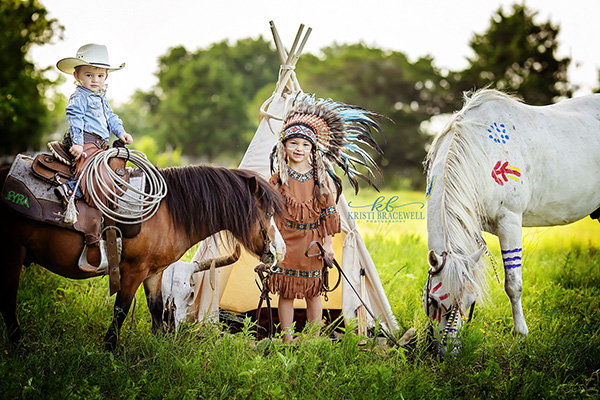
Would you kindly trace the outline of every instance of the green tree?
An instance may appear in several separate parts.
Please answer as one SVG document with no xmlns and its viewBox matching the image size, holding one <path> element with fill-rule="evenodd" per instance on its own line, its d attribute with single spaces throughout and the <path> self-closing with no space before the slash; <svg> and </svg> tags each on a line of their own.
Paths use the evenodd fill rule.
<svg viewBox="0 0 600 400">
<path fill-rule="evenodd" d="M 559 97 L 571 95 L 566 73 L 570 59 L 556 60 L 558 28 L 548 23 L 536 25 L 533 20 L 535 15 L 524 7 L 515 5 L 507 17 L 501 9 L 494 16 L 487 31 L 474 37 L 471 42 L 475 55 L 470 61 L 471 65 L 463 71 L 445 72 L 436 67 L 432 57 L 425 57 L 412 62 L 402 52 L 386 51 L 361 44 L 332 46 L 322 49 L 320 56 L 304 54 L 297 64 L 296 73 L 304 91 L 322 97 L 357 105 L 389 116 L 396 124 L 383 119 L 385 135 L 378 140 L 386 155 L 378 162 L 383 167 L 388 183 L 407 178 L 418 188 L 423 183 L 421 163 L 425 156 L 425 149 L 431 138 L 421 131 L 422 123 L 437 115 L 454 111 L 462 106 L 461 92 L 490 85 L 500 89 L 516 92 L 531 104 L 547 104 Z M 241 40 L 232 45 L 227 42 L 221 42 L 192 53 L 181 47 L 173 48 L 159 60 L 158 86 L 149 93 L 137 93 L 131 105 L 124 110 L 138 117 L 127 117 L 129 129 L 139 134 L 146 132 L 154 135 L 160 148 L 164 149 L 169 145 L 181 147 L 184 155 L 199 156 L 211 161 L 224 157 L 235 160 L 243 152 L 256 127 L 257 102 L 256 93 L 271 93 L 280 66 L 276 53 L 267 42 L 260 38 Z"/>
<path fill-rule="evenodd" d="M 0 5 L 0 73 L 0 154 L 12 154 L 29 149 L 39 148 L 40 141 L 49 125 L 49 111 L 45 101 L 45 92 L 53 83 L 45 78 L 25 56 L 32 45 L 41 45 L 49 42 L 58 31 L 62 34 L 63 27 L 54 19 L 49 19 L 45 9 L 37 0 L 1 0 Z"/>
<path fill-rule="evenodd" d="M 387 183 L 393 183 L 398 179 L 409 178 L 413 185 L 419 186 L 422 180 L 422 171 L 421 164 L 425 154 L 425 146 L 429 138 L 420 131 L 420 123 L 434 115 L 452 110 L 453 103 L 447 80 L 434 66 L 432 58 L 421 58 L 412 64 L 402 52 L 388 52 L 361 44 L 354 45 L 337 45 L 323 49 L 321 58 L 305 54 L 299 61 L 296 71 L 303 88 L 307 92 L 314 92 L 318 96 L 357 105 L 388 116 L 396 123 L 383 119 L 384 137 L 376 138 L 384 151 L 384 158 L 378 161 L 384 168 Z"/>
<path fill-rule="evenodd" d="M 160 146 L 165 147 L 169 144 L 180 146 L 185 154 L 213 161 L 218 159 L 235 157 L 242 154 L 256 128 L 256 120 L 250 120 L 246 111 L 256 92 L 266 84 L 275 82 L 279 66 L 277 54 L 261 36 L 259 39 L 243 39 L 231 45 L 226 41 L 214 44 L 207 49 L 201 49 L 192 54 L 182 47 L 175 47 L 159 59 L 158 86 L 150 93 L 137 93 L 137 104 L 144 104 L 145 109 L 150 115 L 151 125 L 144 130 L 155 136 Z"/>
<path fill-rule="evenodd" d="M 570 63 L 570 58 L 557 59 L 555 54 L 559 44 L 558 40 L 559 28 L 552 25 L 550 21 L 536 24 L 534 20 L 537 13 L 531 11 L 524 6 L 514 4 L 509 15 L 505 14 L 501 7 L 491 19 L 490 26 L 486 32 L 474 35 L 470 43 L 475 55 L 470 61 L 470 66 L 466 70 L 452 75 L 454 79 L 453 86 L 458 93 L 467 90 L 484 87 L 488 85 L 506 91 L 515 92 L 531 104 L 542 105 L 552 103 L 563 97 L 571 97 L 572 91 L 568 82 L 567 69 Z"/>
</svg>

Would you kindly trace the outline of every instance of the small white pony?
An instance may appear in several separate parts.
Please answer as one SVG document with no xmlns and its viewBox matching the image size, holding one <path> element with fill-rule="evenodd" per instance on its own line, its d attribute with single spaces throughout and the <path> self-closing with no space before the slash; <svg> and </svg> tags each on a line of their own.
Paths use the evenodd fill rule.
<svg viewBox="0 0 600 400">
<path fill-rule="evenodd" d="M 438 350 L 444 353 L 448 336 L 454 337 L 464 318 L 467 310 L 487 290 L 484 253 L 491 258 L 480 232 L 486 231 L 499 237 L 505 273 L 505 290 L 511 302 L 513 318 L 513 334 L 527 337 L 528 331 L 521 304 L 522 284 L 522 226 L 548 226 L 568 224 L 590 215 L 597 219 L 600 206 L 600 95 L 592 95 L 568 100 L 550 106 L 529 106 L 497 90 L 484 89 L 466 95 L 464 106 L 433 142 L 426 160 L 427 180 L 427 215 L 429 276 L 424 291 L 423 301 L 426 314 L 439 323 L 438 339 L 443 347 Z"/>
</svg>

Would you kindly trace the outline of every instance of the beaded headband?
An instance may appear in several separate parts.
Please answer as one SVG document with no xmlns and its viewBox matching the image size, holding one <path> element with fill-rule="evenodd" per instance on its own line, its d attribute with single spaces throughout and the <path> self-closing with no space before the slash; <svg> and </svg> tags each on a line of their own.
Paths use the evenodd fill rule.
<svg viewBox="0 0 600 400">
<path fill-rule="evenodd" d="M 328 145 L 330 136 L 330 130 L 326 121 L 322 118 L 313 114 L 299 113 L 295 113 L 285 121 L 281 137 L 281 141 L 283 142 L 292 137 L 301 137 L 306 139 L 319 148 L 323 148 Z"/>
</svg>

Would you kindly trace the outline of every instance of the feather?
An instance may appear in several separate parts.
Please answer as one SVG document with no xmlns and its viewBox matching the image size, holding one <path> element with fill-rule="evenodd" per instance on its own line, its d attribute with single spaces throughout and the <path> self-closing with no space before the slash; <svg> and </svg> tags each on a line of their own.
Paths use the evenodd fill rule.
<svg viewBox="0 0 600 400">
<path fill-rule="evenodd" d="M 361 107 L 327 99 L 316 98 L 314 94 L 306 94 L 297 97 L 292 108 L 285 116 L 282 132 L 298 132 L 292 129 L 285 131 L 292 126 L 303 124 L 309 126 L 315 131 L 313 142 L 316 146 L 315 157 L 319 159 L 327 160 L 327 162 L 314 162 L 313 166 L 317 171 L 317 180 L 323 194 L 326 189 L 326 180 L 321 170 L 326 171 L 332 178 L 336 186 L 340 185 L 337 193 L 341 192 L 341 180 L 327 164 L 338 165 L 345 174 L 356 194 L 359 188 L 358 179 L 363 180 L 378 191 L 376 186 L 370 178 L 375 176 L 373 169 L 383 178 L 381 169 L 366 149 L 371 148 L 383 156 L 383 152 L 374 137 L 375 133 L 383 134 L 383 130 L 379 122 L 381 118 L 391 119 L 385 115 L 366 110 Z M 286 153 L 281 151 L 285 135 L 280 140 L 276 146 L 278 150 L 272 150 L 270 161 L 272 171 L 276 160 L 280 169 Z M 308 136 L 313 137 L 312 132 L 306 132 Z M 358 168 L 364 169 L 365 173 L 360 172 Z"/>
</svg>

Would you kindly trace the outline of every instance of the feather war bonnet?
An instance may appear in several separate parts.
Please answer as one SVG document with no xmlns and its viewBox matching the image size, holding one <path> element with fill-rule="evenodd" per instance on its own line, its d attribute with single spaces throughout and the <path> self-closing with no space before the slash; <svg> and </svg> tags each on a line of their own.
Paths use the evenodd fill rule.
<svg viewBox="0 0 600 400">
<path fill-rule="evenodd" d="M 338 196 L 341 192 L 341 180 L 334 172 L 333 165 L 337 165 L 344 173 L 357 194 L 359 187 L 357 178 L 361 178 L 374 188 L 379 190 L 370 178 L 374 176 L 372 169 L 376 170 L 381 177 L 381 171 L 371 156 L 361 145 L 367 145 L 381 155 L 384 154 L 372 135 L 374 131 L 383 133 L 377 118 L 383 117 L 388 118 L 385 115 L 365 110 L 357 106 L 336 102 L 330 99 L 315 99 L 313 95 L 307 94 L 296 100 L 294 105 L 286 115 L 279 139 L 271 152 L 270 161 L 270 168 L 273 173 L 276 166 L 283 184 L 287 184 L 287 173 L 280 172 L 287 171 L 285 147 L 283 142 L 294 137 L 301 137 L 311 142 L 313 146 L 313 167 L 315 171 L 315 178 L 321 194 L 329 193 L 327 182 L 327 174 L 332 178 L 337 190 Z M 358 171 L 359 166 L 367 171 L 366 175 Z"/>
</svg>

